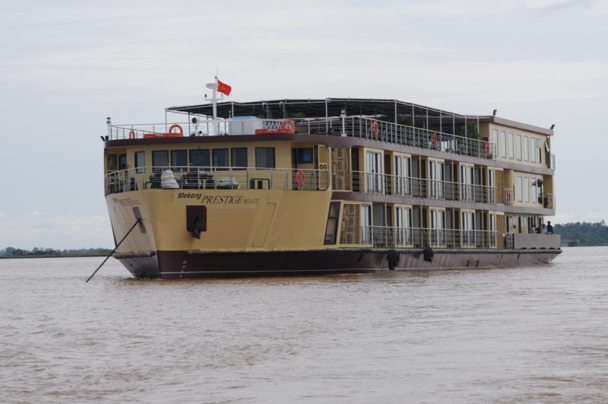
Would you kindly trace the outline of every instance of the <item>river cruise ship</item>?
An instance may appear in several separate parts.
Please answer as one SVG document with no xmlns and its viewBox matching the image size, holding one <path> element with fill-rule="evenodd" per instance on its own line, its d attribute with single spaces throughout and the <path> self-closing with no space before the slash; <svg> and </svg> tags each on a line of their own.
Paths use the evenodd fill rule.
<svg viewBox="0 0 608 404">
<path fill-rule="evenodd" d="M 496 114 L 484 116 L 462 115 L 397 100 L 336 98 L 316 99 L 290 99 L 248 102 L 218 102 L 213 84 L 214 97 L 209 104 L 166 108 L 165 123 L 114 125 L 108 117 L 108 133 L 101 138 L 104 142 L 104 191 L 117 249 L 115 256 L 135 277 L 171 279 L 209 277 L 355 273 L 391 271 L 420 271 L 457 268 L 481 268 L 547 264 L 561 252 L 559 235 L 539 234 L 548 216 L 555 215 L 553 130 L 500 118 Z"/>
</svg>

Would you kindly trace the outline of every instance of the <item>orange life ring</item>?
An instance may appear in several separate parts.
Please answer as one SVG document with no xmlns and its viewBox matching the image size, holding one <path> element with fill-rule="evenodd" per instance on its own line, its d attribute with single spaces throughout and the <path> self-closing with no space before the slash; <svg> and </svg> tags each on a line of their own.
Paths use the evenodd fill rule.
<svg viewBox="0 0 608 404">
<path fill-rule="evenodd" d="M 377 137 L 379 132 L 378 127 L 377 121 L 373 121 L 372 126 L 372 131 L 373 135 Z"/>
<path fill-rule="evenodd" d="M 169 129 L 169 135 L 176 135 L 183 136 L 183 129 L 180 125 L 176 124 L 173 124 Z M 174 128 L 177 128 L 179 131 L 179 133 L 174 133 L 172 132 Z"/>
<path fill-rule="evenodd" d="M 286 120 L 281 123 L 280 128 L 278 131 L 278 133 L 284 133 L 291 134 L 295 134 L 295 125 L 293 121 L 290 120 Z M 292 127 L 288 128 L 285 128 L 286 124 L 288 124 Z"/>
<path fill-rule="evenodd" d="M 136 135 L 134 131 L 135 130 L 131 130 L 129 133 L 129 139 L 136 139 Z"/>
<path fill-rule="evenodd" d="M 295 181 L 298 186 L 303 186 L 305 183 L 306 178 L 304 173 L 300 170 L 298 170 L 295 175 Z M 301 182 L 298 176 L 301 175 Z"/>
<path fill-rule="evenodd" d="M 489 143 L 486 143 L 485 146 L 485 151 L 488 156 L 490 154 L 490 150 Z"/>
<path fill-rule="evenodd" d="M 437 144 L 437 140 L 436 133 L 433 133 L 432 138 L 432 142 L 433 146 L 436 146 Z"/>
</svg>

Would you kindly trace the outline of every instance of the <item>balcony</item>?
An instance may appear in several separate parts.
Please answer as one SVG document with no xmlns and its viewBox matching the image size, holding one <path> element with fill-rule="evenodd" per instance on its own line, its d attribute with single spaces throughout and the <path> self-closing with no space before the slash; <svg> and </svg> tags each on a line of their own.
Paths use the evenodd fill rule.
<svg viewBox="0 0 608 404">
<path fill-rule="evenodd" d="M 105 195 L 148 189 L 221 190 L 262 190 L 325 191 L 329 186 L 329 170 L 268 168 L 246 168 L 240 169 L 229 167 L 139 167 L 137 168 L 117 171 L 106 174 L 104 178 Z M 167 179 L 163 180 L 163 172 L 170 172 Z"/>
<path fill-rule="evenodd" d="M 352 137 L 402 145 L 466 156 L 492 160 L 496 158 L 496 145 L 486 141 L 463 137 L 438 131 L 381 121 L 376 119 L 358 116 L 348 116 L 343 118 L 339 117 L 319 118 L 301 118 L 293 119 L 295 134 L 308 135 L 323 135 Z M 247 134 L 254 135 L 255 127 L 266 128 L 279 128 L 285 122 L 291 120 L 261 119 L 256 118 L 254 126 L 252 120 L 233 119 L 203 120 L 194 125 L 189 122 L 145 124 L 108 125 L 108 140 L 137 139 L 163 137 L 237 135 Z"/>
<path fill-rule="evenodd" d="M 401 197 L 410 197 L 437 200 L 443 200 L 476 203 L 496 204 L 496 195 L 497 189 L 493 187 L 478 185 L 416 178 L 356 171 L 352 171 L 352 190 L 355 192 L 389 195 Z"/>
<path fill-rule="evenodd" d="M 384 226 L 361 226 L 359 237 L 351 238 L 354 244 L 378 248 L 423 248 L 427 246 L 435 248 L 448 248 L 452 249 L 471 248 L 498 248 L 498 241 L 497 232 L 493 231 L 473 230 L 436 229 L 416 228 L 411 228 Z"/>
</svg>

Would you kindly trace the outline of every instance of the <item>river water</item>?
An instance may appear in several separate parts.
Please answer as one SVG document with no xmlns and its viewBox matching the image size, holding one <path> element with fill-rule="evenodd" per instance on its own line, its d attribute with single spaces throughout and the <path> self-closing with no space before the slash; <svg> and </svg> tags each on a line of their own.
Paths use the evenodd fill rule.
<svg viewBox="0 0 608 404">
<path fill-rule="evenodd" d="M 551 266 L 538 267 L 315 277 L 190 281 L 135 281 L 116 260 L 110 260 L 88 284 L 84 282 L 103 258 L 0 259 L 0 403 L 130 402 L 155 403 L 272 403 L 293 402 L 334 403 L 608 403 L 608 248 L 566 248 Z"/>
</svg>

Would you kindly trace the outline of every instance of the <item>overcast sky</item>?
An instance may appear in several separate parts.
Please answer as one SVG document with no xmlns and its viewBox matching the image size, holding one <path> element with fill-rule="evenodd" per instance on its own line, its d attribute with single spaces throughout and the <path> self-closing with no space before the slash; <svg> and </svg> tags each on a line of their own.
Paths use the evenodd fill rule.
<svg viewBox="0 0 608 404">
<path fill-rule="evenodd" d="M 234 88 L 228 100 L 242 101 L 281 98 L 365 97 L 399 99 L 459 113 L 487 115 L 497 108 L 500 117 L 545 127 L 556 124 L 553 151 L 557 156 L 556 189 L 558 214 L 554 222 L 608 220 L 607 161 L 608 141 L 604 123 L 608 109 L 608 1 L 565 0 L 351 1 L 102 1 L 5 1 L 0 1 L 0 94 L 1 134 L 0 249 L 8 246 L 66 248 L 114 246 L 103 193 L 103 144 L 98 136 L 106 134 L 106 116 L 116 123 L 164 122 L 164 107 L 203 102 L 205 87 L 219 67 L 219 78 Z"/>
</svg>

